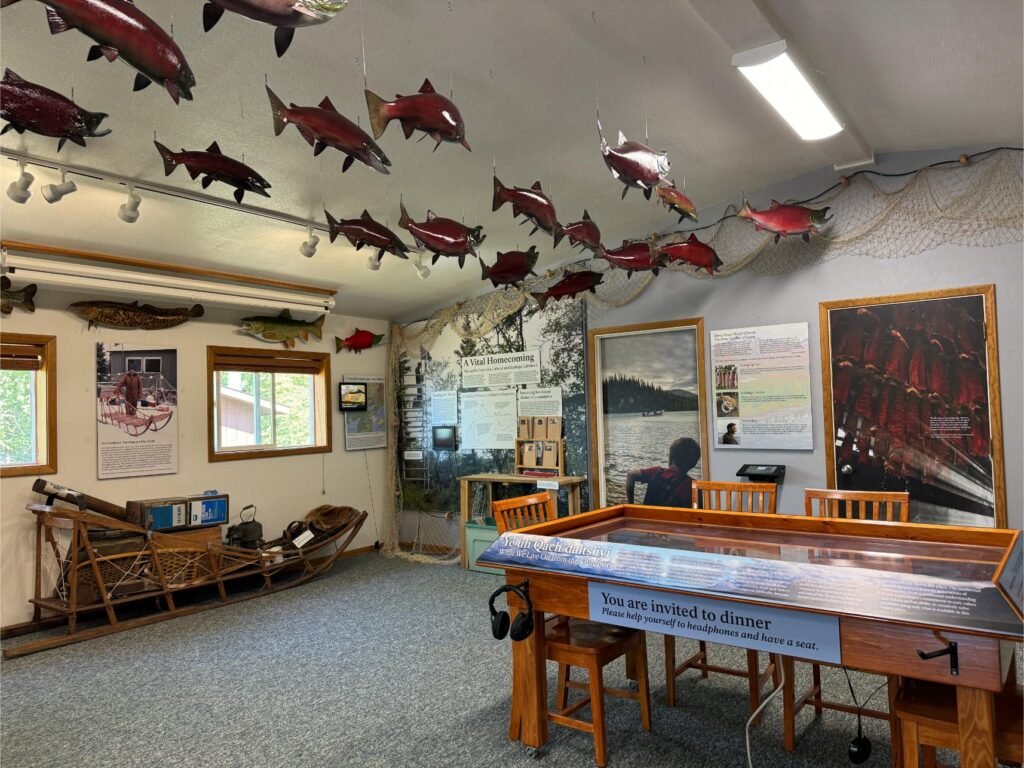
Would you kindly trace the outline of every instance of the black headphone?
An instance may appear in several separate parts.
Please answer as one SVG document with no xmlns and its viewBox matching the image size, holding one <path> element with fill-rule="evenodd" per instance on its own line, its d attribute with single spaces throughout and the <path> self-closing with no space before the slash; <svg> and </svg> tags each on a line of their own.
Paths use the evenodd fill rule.
<svg viewBox="0 0 1024 768">
<path fill-rule="evenodd" d="M 488 605 L 491 617 L 491 630 L 494 638 L 499 640 L 504 639 L 507 635 L 514 641 L 520 641 L 526 639 L 534 630 L 533 607 L 528 590 L 528 580 L 524 580 L 520 585 L 503 585 L 491 594 Z M 508 611 L 497 611 L 494 606 L 495 600 L 501 595 L 506 593 L 513 593 L 520 597 L 525 604 L 525 612 L 520 614 L 511 622 Z"/>
<path fill-rule="evenodd" d="M 868 760 L 872 751 L 872 744 L 868 737 L 863 735 L 862 724 L 862 711 L 876 694 L 887 685 L 887 681 L 878 686 L 863 703 L 858 703 L 848 671 L 844 665 L 843 669 L 856 710 L 857 718 L 857 735 L 849 744 L 847 752 L 848 758 L 853 765 L 860 765 Z"/>
</svg>

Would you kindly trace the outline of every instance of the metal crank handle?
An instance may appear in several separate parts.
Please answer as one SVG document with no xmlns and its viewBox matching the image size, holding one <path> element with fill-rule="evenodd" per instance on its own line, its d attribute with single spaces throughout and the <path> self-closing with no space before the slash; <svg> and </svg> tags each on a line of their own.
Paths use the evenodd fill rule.
<svg viewBox="0 0 1024 768">
<path fill-rule="evenodd" d="M 916 651 L 919 658 L 923 660 L 931 660 L 946 655 L 950 655 L 950 675 L 959 676 L 958 646 L 956 641 L 948 643 L 946 647 L 935 651 L 927 652 L 919 650 Z"/>
</svg>

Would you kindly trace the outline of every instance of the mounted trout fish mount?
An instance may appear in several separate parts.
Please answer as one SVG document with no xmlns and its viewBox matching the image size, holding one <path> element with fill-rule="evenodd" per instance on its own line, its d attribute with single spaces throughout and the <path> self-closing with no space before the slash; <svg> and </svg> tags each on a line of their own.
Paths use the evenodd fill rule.
<svg viewBox="0 0 1024 768">
<path fill-rule="evenodd" d="M 249 549 L 257 549 L 261 546 L 263 539 L 263 525 L 256 520 L 256 506 L 251 504 L 244 507 L 240 513 L 240 522 L 227 528 L 227 545 Z M 244 517 L 247 510 L 252 510 L 249 520 Z"/>
</svg>

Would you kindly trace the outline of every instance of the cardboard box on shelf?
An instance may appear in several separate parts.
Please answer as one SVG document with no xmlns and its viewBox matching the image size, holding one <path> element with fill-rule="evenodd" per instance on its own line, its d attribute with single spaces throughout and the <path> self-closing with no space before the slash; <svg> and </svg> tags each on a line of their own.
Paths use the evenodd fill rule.
<svg viewBox="0 0 1024 768">
<path fill-rule="evenodd" d="M 531 438 L 536 439 L 544 439 L 546 435 L 546 417 L 542 416 L 537 416 L 531 418 Z"/>
<path fill-rule="evenodd" d="M 543 453 L 541 466 L 554 468 L 558 466 L 558 453 L 559 443 L 551 441 L 545 441 L 543 444 Z"/>
<path fill-rule="evenodd" d="M 537 467 L 536 443 L 530 442 L 526 442 L 522 444 L 522 451 L 523 453 L 521 461 L 522 466 L 527 467 Z"/>
<path fill-rule="evenodd" d="M 562 436 L 562 417 L 550 416 L 546 418 L 546 432 L 545 437 L 549 440 L 559 440 Z"/>
<path fill-rule="evenodd" d="M 531 436 L 531 429 L 532 423 L 530 417 L 519 417 L 518 422 L 518 439 L 529 439 Z"/>
</svg>

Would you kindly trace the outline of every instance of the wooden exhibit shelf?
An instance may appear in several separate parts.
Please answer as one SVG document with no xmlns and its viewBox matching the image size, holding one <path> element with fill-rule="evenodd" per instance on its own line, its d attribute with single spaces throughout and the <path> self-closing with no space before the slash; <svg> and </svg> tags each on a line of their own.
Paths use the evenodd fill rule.
<svg viewBox="0 0 1024 768">
<path fill-rule="evenodd" d="M 956 687 L 961 765 L 967 768 L 995 768 L 994 698 L 1008 676 L 1015 645 L 1024 639 L 1024 626 L 993 581 L 1020 532 L 1006 530 L 621 505 L 525 528 L 512 534 L 551 538 L 551 546 L 540 549 L 498 539 L 479 559 L 481 564 L 504 569 L 508 585 L 528 581 L 535 626 L 542 626 L 545 613 L 588 619 L 607 611 L 591 604 L 591 589 L 644 594 L 643 600 L 686 606 L 700 600 L 729 604 L 732 613 L 741 608 L 773 612 L 773 631 L 810 621 L 825 627 L 826 653 L 843 665 L 866 672 L 937 682 Z M 536 632 L 513 644 L 512 732 L 529 747 L 540 748 L 548 741 L 547 677 L 544 632 Z M 791 651 L 767 650 L 780 656 L 787 675 L 793 675 L 793 658 L 816 655 L 795 645 Z M 752 639 L 737 633 L 714 641 L 750 648 Z M 638 618 L 613 614 L 600 620 L 630 626 Z M 681 625 L 673 634 L 693 638 L 701 626 Z M 790 726 L 777 736 L 792 750 L 794 735 Z M 510 607 L 521 612 L 526 606 L 517 595 L 509 594 Z M 644 562 L 626 556 L 632 547 L 642 547 Z M 788 723 L 795 702 L 784 700 Z M 576 560 L 561 553 L 580 551 Z"/>
<path fill-rule="evenodd" d="M 483 483 L 486 487 L 488 508 L 494 497 L 493 489 L 495 485 L 531 485 L 536 486 L 539 481 L 556 482 L 560 488 L 566 488 L 568 492 L 568 507 L 569 515 L 578 515 L 581 511 L 581 487 L 586 481 L 585 477 L 560 475 L 548 477 L 538 477 L 514 474 L 483 473 L 483 474 L 460 476 L 460 558 L 463 569 L 468 567 L 465 533 L 465 525 L 471 518 L 471 483 Z M 553 504 L 557 506 L 557 490 L 548 490 Z"/>
</svg>

